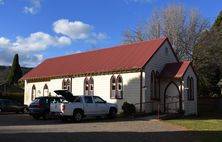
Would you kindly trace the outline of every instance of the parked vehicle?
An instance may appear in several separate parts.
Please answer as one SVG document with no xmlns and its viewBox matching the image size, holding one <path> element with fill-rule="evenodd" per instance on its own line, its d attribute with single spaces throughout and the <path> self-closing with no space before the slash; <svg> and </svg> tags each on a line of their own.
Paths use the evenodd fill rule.
<svg viewBox="0 0 222 142">
<path fill-rule="evenodd" d="M 23 113 L 27 111 L 27 105 L 24 105 L 14 100 L 4 99 L 0 99 L 0 112 L 14 112 L 19 113 L 19 112 Z"/>
<path fill-rule="evenodd" d="M 41 118 L 46 119 L 50 118 L 50 103 L 53 102 L 61 102 L 62 100 L 62 98 L 60 97 L 56 97 L 44 96 L 46 97 L 42 96 L 44 97 L 39 97 L 35 98 L 29 106 L 29 113 L 33 118 L 37 120 Z"/>
<path fill-rule="evenodd" d="M 73 96 L 69 91 L 65 90 L 55 90 L 57 91 L 53 91 L 58 95 L 61 95 L 66 101 L 61 102 L 63 103 L 51 103 L 50 107 L 50 111 L 55 114 L 59 116 L 63 120 L 70 118 L 77 122 L 81 121 L 84 117 L 89 116 L 95 116 L 95 117 L 108 115 L 110 117 L 115 117 L 117 113 L 117 106 L 116 104 L 108 103 L 98 96 Z"/>
</svg>

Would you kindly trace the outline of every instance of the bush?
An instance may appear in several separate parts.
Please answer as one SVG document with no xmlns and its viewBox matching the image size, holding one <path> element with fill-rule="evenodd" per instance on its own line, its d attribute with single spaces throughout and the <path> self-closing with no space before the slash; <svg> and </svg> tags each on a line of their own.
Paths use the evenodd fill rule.
<svg viewBox="0 0 222 142">
<path fill-rule="evenodd" d="M 136 111 L 135 105 L 131 104 L 127 102 L 124 102 L 122 106 L 122 108 L 124 115 L 130 116 L 128 115 L 134 115 Z"/>
<path fill-rule="evenodd" d="M 23 104 L 24 102 L 24 94 L 14 93 L 12 94 L 8 94 L 0 95 L 0 99 L 6 99 L 15 100 Z"/>
</svg>

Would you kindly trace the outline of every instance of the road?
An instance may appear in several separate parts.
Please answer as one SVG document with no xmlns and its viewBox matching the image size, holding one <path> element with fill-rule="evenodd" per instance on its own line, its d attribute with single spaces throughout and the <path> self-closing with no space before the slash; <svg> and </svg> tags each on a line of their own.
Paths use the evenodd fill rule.
<svg viewBox="0 0 222 142">
<path fill-rule="evenodd" d="M 188 132 L 185 128 L 162 122 L 158 120 L 141 119 L 128 119 L 130 120 L 123 119 L 119 119 L 109 120 L 105 119 L 89 120 L 85 120 L 81 123 L 77 123 L 69 122 L 65 123 L 58 120 L 35 120 L 26 114 L 2 114 L 0 117 L 0 142 L 64 142 L 87 142 L 91 141 L 100 142 L 139 142 L 184 142 L 198 141 L 197 137 Z"/>
</svg>

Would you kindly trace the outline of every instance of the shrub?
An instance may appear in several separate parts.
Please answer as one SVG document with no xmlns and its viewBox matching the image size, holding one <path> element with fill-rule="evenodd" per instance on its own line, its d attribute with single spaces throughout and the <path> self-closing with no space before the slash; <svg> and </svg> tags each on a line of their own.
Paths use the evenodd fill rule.
<svg viewBox="0 0 222 142">
<path fill-rule="evenodd" d="M 15 100 L 23 104 L 24 102 L 24 94 L 16 93 L 12 93 L 14 94 L 8 94 L 0 95 L 0 99 L 8 99 Z"/>
<path fill-rule="evenodd" d="M 131 104 L 127 102 L 124 102 L 122 106 L 122 108 L 124 115 L 129 115 L 127 116 L 135 114 L 136 110 L 135 105 Z"/>
</svg>

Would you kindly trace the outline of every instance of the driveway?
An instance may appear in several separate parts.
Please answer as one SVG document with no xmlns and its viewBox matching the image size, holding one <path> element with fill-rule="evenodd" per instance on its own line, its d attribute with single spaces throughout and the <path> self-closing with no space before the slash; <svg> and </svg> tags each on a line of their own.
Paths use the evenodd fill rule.
<svg viewBox="0 0 222 142">
<path fill-rule="evenodd" d="M 60 142 L 65 141 L 70 142 L 87 142 L 91 141 L 102 142 L 116 142 L 118 141 L 125 142 L 174 142 L 181 141 L 179 142 L 195 141 L 197 140 L 195 136 L 188 132 L 185 128 L 178 126 L 162 122 L 158 120 L 146 118 L 141 119 L 137 120 L 126 120 L 122 119 L 108 120 L 103 119 L 97 120 L 86 120 L 81 123 L 63 123 L 58 120 L 46 120 L 48 121 L 40 120 L 34 120 L 26 114 L 5 114 L 0 116 L 0 142 L 31 142 L 29 141 L 36 142 L 44 141 L 51 142 Z"/>
</svg>

